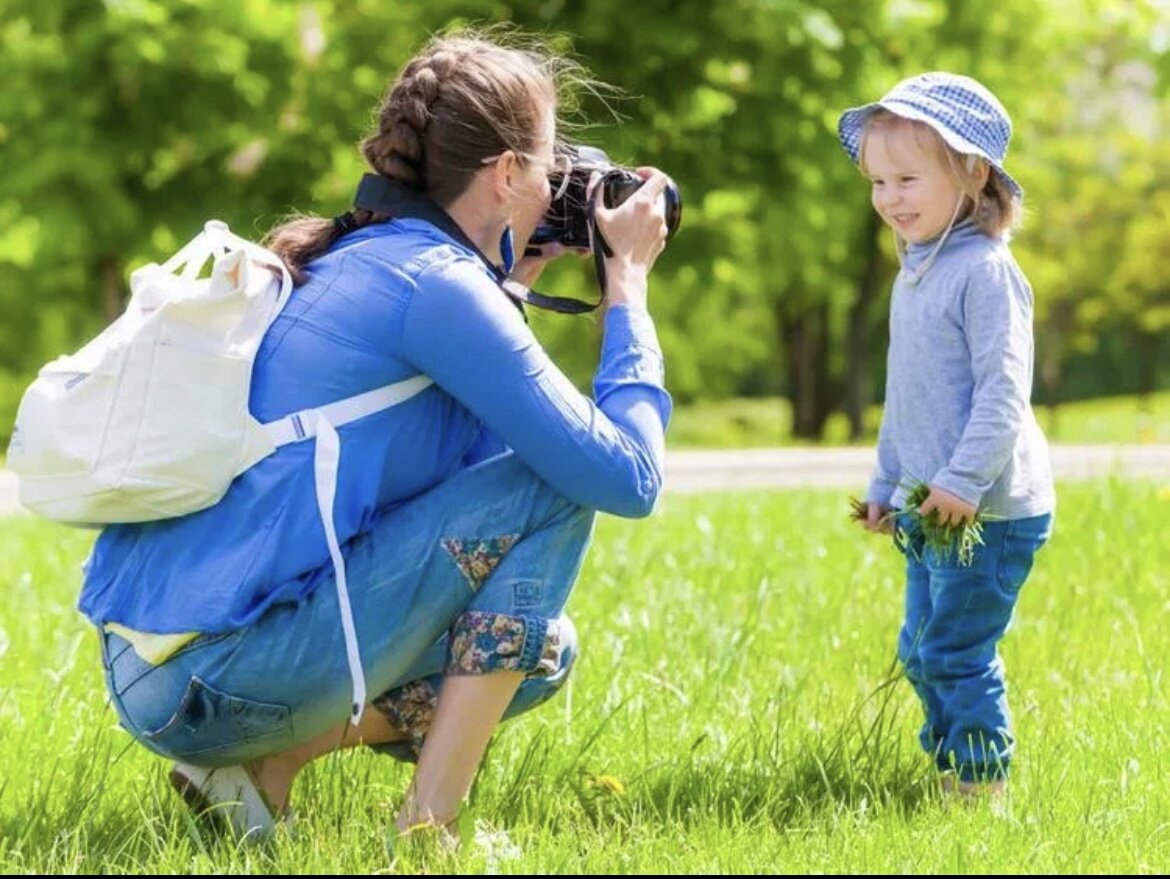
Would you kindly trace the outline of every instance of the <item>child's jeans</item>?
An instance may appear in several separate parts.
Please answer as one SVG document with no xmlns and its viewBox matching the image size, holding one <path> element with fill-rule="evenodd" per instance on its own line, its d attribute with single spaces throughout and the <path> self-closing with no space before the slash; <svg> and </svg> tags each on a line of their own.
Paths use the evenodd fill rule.
<svg viewBox="0 0 1170 879">
<path fill-rule="evenodd" d="M 1015 747 L 1004 677 L 1004 666 L 996 647 L 1010 625 L 1019 593 L 1032 568 L 1034 556 L 1051 534 L 1052 516 L 1048 514 L 1029 518 L 983 522 L 983 546 L 977 546 L 970 566 L 962 566 L 955 554 L 942 554 L 924 545 L 923 534 L 903 516 L 896 522 L 907 538 L 904 550 L 907 558 L 905 619 L 898 643 L 898 656 L 924 707 L 925 721 L 920 734 L 921 747 L 934 756 L 941 771 L 954 770 L 962 781 L 982 781 L 1006 778 Z"/>
<path fill-rule="evenodd" d="M 592 532 L 595 513 L 566 501 L 510 452 L 465 469 L 425 494 L 383 514 L 372 529 L 345 547 L 350 597 L 364 672 L 374 709 L 382 712 L 417 751 L 442 674 L 480 674 L 507 669 L 527 674 L 505 716 L 513 716 L 544 701 L 563 684 L 577 651 L 573 627 L 561 613 L 581 566 Z M 331 574 L 297 604 L 276 605 L 246 629 L 200 636 L 159 665 L 148 664 L 118 635 L 101 632 L 107 684 L 122 725 L 147 747 L 165 757 L 210 767 L 233 764 L 284 751 L 340 725 L 349 715 L 352 690 L 336 589 Z M 192 584 L 192 601 L 198 601 L 197 584 Z"/>
</svg>

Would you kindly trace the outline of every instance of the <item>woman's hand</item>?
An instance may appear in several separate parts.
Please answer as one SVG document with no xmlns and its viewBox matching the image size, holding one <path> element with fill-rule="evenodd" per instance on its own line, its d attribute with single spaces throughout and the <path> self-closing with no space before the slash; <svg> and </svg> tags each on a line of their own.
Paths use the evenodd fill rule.
<svg viewBox="0 0 1170 879">
<path fill-rule="evenodd" d="M 544 245 L 532 245 L 532 249 L 539 249 L 539 255 L 530 256 L 526 255 L 519 257 L 508 276 L 513 280 L 530 287 L 534 284 L 549 263 L 565 252 L 565 246 L 554 241 Z"/>
<path fill-rule="evenodd" d="M 647 301 L 647 276 L 655 261 L 665 247 L 667 232 L 663 194 L 670 178 L 655 168 L 641 167 L 636 171 L 646 182 L 617 208 L 606 208 L 599 200 L 594 209 L 598 227 L 614 255 L 606 258 L 607 293 L 606 300 L 608 306 L 623 304 L 646 310 Z M 595 190 L 596 178 L 590 185 Z"/>
<path fill-rule="evenodd" d="M 957 526 L 975 521 L 977 511 L 977 507 L 952 494 L 932 485 L 930 493 L 919 507 L 919 512 L 925 517 L 933 512 L 937 512 L 937 522 L 945 526 L 952 525 Z"/>
<path fill-rule="evenodd" d="M 525 255 L 516 262 L 509 277 L 527 287 L 532 287 L 548 264 L 555 259 L 567 253 L 573 254 L 579 257 L 588 256 L 588 251 L 568 248 L 558 242 L 551 242 L 541 245 L 530 245 L 530 248 L 540 250 L 539 255 Z"/>
</svg>

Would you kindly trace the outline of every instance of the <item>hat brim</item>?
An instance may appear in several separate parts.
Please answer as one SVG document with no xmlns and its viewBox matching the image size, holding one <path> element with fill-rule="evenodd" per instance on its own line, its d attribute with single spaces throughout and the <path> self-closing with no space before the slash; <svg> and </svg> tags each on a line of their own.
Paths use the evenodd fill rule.
<svg viewBox="0 0 1170 879">
<path fill-rule="evenodd" d="M 983 150 L 937 120 L 910 106 L 897 101 L 878 101 L 844 111 L 838 122 L 838 135 L 840 142 L 855 164 L 859 164 L 861 135 L 866 119 L 878 109 L 884 109 L 900 117 L 923 123 L 931 127 L 955 151 L 964 155 L 975 155 L 983 158 L 1004 182 L 1015 196 L 1022 199 L 1023 190 L 1016 180 L 1004 169 L 1000 163 Z"/>
</svg>

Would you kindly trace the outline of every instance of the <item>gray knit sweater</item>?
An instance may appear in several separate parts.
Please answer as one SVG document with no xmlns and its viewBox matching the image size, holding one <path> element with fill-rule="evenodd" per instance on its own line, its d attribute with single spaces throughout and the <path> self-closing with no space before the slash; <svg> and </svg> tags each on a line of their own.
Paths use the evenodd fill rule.
<svg viewBox="0 0 1170 879">
<path fill-rule="evenodd" d="M 1054 511 L 1055 499 L 1047 443 L 1030 406 L 1033 371 L 1033 294 L 1005 241 L 984 235 L 969 219 L 955 225 L 934 260 L 917 283 L 914 278 L 938 240 L 909 245 L 892 293 L 886 398 L 878 444 L 878 461 L 866 499 L 898 507 L 904 504 L 908 486 L 922 479 L 979 507 L 981 512 L 1014 520 Z"/>
</svg>

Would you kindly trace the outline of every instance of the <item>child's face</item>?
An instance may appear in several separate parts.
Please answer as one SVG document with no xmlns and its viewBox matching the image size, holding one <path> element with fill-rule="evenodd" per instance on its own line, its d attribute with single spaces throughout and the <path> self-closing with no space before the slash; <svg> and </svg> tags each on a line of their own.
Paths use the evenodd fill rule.
<svg viewBox="0 0 1170 879">
<path fill-rule="evenodd" d="M 931 148 L 924 133 L 916 133 L 911 123 L 877 127 L 867 135 L 864 148 L 863 166 L 872 183 L 872 204 L 882 219 L 909 243 L 929 241 L 942 233 L 954 214 L 962 194 L 960 187 L 939 151 Z"/>
</svg>

